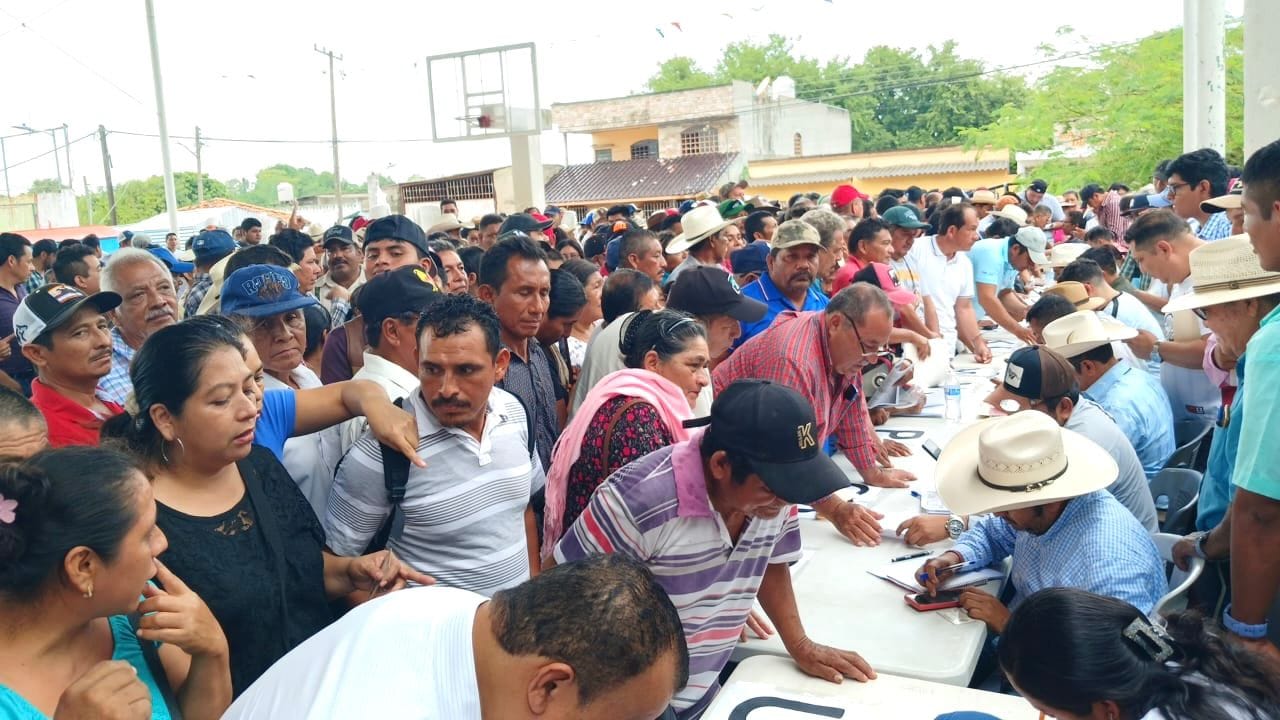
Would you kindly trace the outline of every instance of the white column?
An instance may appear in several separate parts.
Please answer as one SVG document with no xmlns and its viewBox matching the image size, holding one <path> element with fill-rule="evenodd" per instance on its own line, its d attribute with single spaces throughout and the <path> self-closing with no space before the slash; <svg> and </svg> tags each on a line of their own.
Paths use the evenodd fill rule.
<svg viewBox="0 0 1280 720">
<path fill-rule="evenodd" d="M 1198 149 L 1201 107 L 1199 103 L 1199 70 L 1198 53 L 1200 48 L 1198 40 L 1199 30 L 1197 7 L 1197 0 L 1184 0 L 1183 39 L 1183 147 L 1183 152 Z"/>
<path fill-rule="evenodd" d="M 1280 66 L 1280 44 L 1275 39 L 1280 36 L 1280 4 L 1272 0 L 1245 0 L 1244 9 L 1244 155 L 1246 159 L 1256 150 L 1280 138 L 1280 75 L 1277 71 Z"/>
<path fill-rule="evenodd" d="M 160 137 L 164 187 L 170 232 L 178 232 L 177 206 L 175 184 L 170 156 L 169 140 L 159 53 L 153 4 L 153 0 L 145 0 L 145 8 L 147 20 L 153 75 L 153 80 L 156 102 L 158 125 Z"/>
<path fill-rule="evenodd" d="M 542 208 L 546 205 L 543 169 L 541 159 L 541 139 L 539 133 L 531 133 L 510 136 L 514 203 L 517 212 L 531 206 Z"/>
<path fill-rule="evenodd" d="M 1226 147 L 1226 109 L 1225 86 L 1226 78 L 1225 55 L 1225 0 L 1197 0 L 1198 28 L 1197 35 L 1198 93 L 1200 109 L 1197 147 L 1209 147 L 1225 155 Z"/>
</svg>

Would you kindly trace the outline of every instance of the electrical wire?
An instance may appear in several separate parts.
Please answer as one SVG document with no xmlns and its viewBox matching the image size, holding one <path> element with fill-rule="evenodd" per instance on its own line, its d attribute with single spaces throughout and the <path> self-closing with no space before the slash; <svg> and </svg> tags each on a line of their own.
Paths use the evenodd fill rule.
<svg viewBox="0 0 1280 720">
<path fill-rule="evenodd" d="M 58 144 L 52 149 L 26 159 L 12 163 L 7 163 L 6 168 L 12 169 L 26 164 L 63 150 L 68 149 L 73 145 L 90 138 L 96 137 L 97 133 L 93 132 L 64 144 Z"/>
</svg>

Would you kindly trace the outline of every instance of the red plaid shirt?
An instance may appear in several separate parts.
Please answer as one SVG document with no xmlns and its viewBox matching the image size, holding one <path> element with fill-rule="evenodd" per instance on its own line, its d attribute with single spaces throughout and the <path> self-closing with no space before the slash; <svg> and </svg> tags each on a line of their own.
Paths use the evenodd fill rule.
<svg viewBox="0 0 1280 720">
<path fill-rule="evenodd" d="M 874 468 L 879 444 L 858 383 L 846 376 L 836 375 L 832 369 L 825 328 L 824 311 L 804 312 L 785 311 L 779 314 L 773 325 L 741 346 L 713 372 L 713 385 L 717 394 L 738 379 L 761 379 L 787 386 L 799 392 L 814 407 L 820 443 L 824 443 L 834 427 L 837 447 L 844 451 L 856 469 Z"/>
</svg>

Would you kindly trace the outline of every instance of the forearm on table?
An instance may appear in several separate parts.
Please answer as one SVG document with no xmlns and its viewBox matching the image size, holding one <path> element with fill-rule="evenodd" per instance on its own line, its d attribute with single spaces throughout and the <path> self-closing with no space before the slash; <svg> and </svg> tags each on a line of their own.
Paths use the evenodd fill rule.
<svg viewBox="0 0 1280 720">
<path fill-rule="evenodd" d="M 1280 545 L 1280 502 L 1239 488 L 1231 505 L 1232 523 L 1230 546 L 1231 557 L 1232 617 L 1246 624 L 1260 624 L 1265 621 L 1280 583 L 1280 563 L 1274 549 Z"/>
<path fill-rule="evenodd" d="M 993 287 L 982 284 L 977 291 L 980 303 L 989 317 L 1001 327 L 1010 332 L 1015 332 L 1020 325 L 1007 310 Z M 984 287 L 992 288 L 988 292 Z"/>
<path fill-rule="evenodd" d="M 1161 341 L 1158 346 L 1162 361 L 1171 363 L 1176 366 L 1191 369 L 1202 370 L 1207 339 L 1200 338 L 1195 340 L 1183 341 Z"/>
<path fill-rule="evenodd" d="M 225 652 L 217 655 L 202 655 L 192 656 L 186 678 L 177 694 L 184 720 L 217 720 L 231 703 L 233 693 L 229 665 L 229 653 Z"/>
<path fill-rule="evenodd" d="M 790 567 L 783 563 L 771 563 L 767 567 L 757 594 L 757 599 L 777 631 L 782 642 L 789 652 L 805 639 L 805 632 L 799 614 L 791 579 Z"/>
<path fill-rule="evenodd" d="M 975 349 L 976 344 L 982 341 L 981 332 L 978 326 L 975 313 L 971 305 L 956 308 L 956 320 L 957 334 L 960 340 L 971 350 Z"/>
</svg>

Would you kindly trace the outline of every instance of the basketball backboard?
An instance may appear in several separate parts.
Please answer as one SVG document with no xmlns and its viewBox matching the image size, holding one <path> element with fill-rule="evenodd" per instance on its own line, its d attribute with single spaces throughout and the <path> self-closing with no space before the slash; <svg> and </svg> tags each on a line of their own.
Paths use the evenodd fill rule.
<svg viewBox="0 0 1280 720">
<path fill-rule="evenodd" d="M 498 138 L 540 133 L 550 122 L 540 108 L 535 45 L 526 43 L 431 56 L 427 58 L 428 87 L 433 137 L 436 142 Z"/>
</svg>

